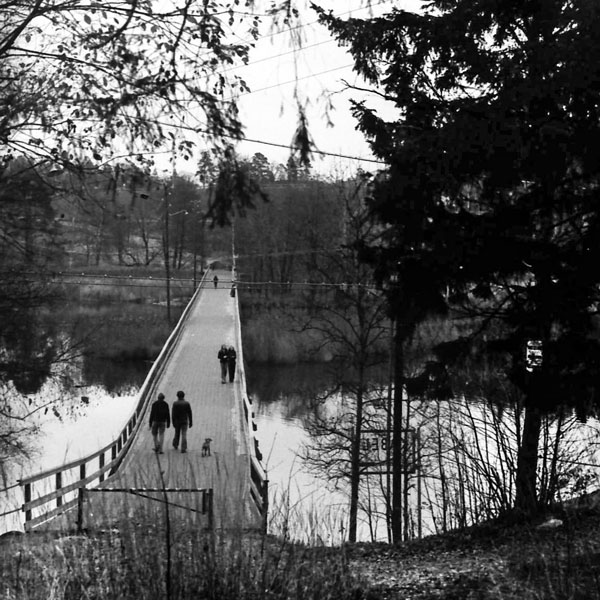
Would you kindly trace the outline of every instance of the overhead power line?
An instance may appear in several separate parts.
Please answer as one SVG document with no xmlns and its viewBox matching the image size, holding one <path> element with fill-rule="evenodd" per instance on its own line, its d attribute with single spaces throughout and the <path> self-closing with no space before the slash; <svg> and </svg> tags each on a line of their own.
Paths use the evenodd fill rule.
<svg viewBox="0 0 600 600">
<path fill-rule="evenodd" d="M 275 54 L 243 64 L 229 67 L 223 70 L 223 72 L 228 72 L 254 66 L 254 65 L 276 59 L 285 56 L 305 51 L 321 45 L 334 43 L 336 40 L 332 38 L 311 44 L 303 45 L 288 51 Z M 320 23 L 316 20 L 308 23 L 302 24 L 268 34 L 258 36 L 258 40 L 264 39 L 285 33 L 296 31 Z M 345 16 L 361 10 L 370 9 L 385 4 L 394 2 L 396 0 L 382 0 L 376 3 L 366 6 L 362 6 L 339 13 L 334 13 L 333 16 L 337 18 Z M 239 38 L 242 42 L 250 44 L 256 44 L 255 40 L 246 40 Z"/>
<path fill-rule="evenodd" d="M 386 165 L 386 162 L 378 159 L 368 158 L 342 154 L 336 152 L 324 151 L 314 147 L 310 149 L 312 153 L 322 155 L 343 158 L 363 162 L 367 162 Z M 248 142 L 277 147 L 284 148 L 289 150 L 292 145 L 249 138 L 244 138 L 240 139 L 232 134 L 221 133 L 221 137 L 233 139 L 238 142 Z M 179 124 L 176 128 L 195 133 L 199 133 L 212 134 L 209 130 L 202 127 L 193 127 L 189 125 Z M 158 119 L 151 119 L 145 118 L 144 121 L 163 127 L 173 127 L 172 124 L 163 122 Z M 136 120 L 142 120 L 142 117 L 131 117 Z M 136 156 L 139 154 L 134 152 L 130 156 Z"/>
<path fill-rule="evenodd" d="M 321 155 L 347 159 L 362 162 L 366 162 L 384 165 L 388 164 L 384 161 L 376 159 L 361 157 L 328 151 L 324 151 L 317 148 L 311 148 L 311 153 Z M 271 142 L 249 138 L 244 138 L 239 142 L 246 142 L 288 149 L 290 149 L 290 144 L 286 144 Z"/>
<path fill-rule="evenodd" d="M 249 91 L 240 93 L 237 97 L 246 96 L 276 88 L 294 83 L 314 77 L 349 68 L 353 66 L 353 64 L 347 64 L 316 73 L 312 73 L 301 77 L 297 77 L 291 80 L 285 81 L 287 82 L 282 82 L 265 87 L 251 90 Z"/>
<path fill-rule="evenodd" d="M 39 283 L 43 281 L 61 279 L 61 285 L 87 285 L 92 286 L 131 287 L 162 288 L 167 279 L 163 277 L 147 276 L 120 276 L 105 274 L 95 274 L 71 272 L 61 272 L 53 273 L 51 278 L 44 279 L 34 272 L 19 272 L 29 278 L 19 280 L 25 283 Z M 249 289 L 261 287 L 311 288 L 347 290 L 352 288 L 379 291 L 373 282 L 354 282 L 350 281 L 334 282 L 312 281 L 249 281 L 241 279 L 219 279 L 219 288 L 235 284 L 239 288 L 245 288 Z M 170 283 L 193 284 L 194 278 L 169 278 Z M 0 282 L 7 279 L 10 273 L 0 273 Z M 206 291 L 215 290 L 210 282 L 205 282 Z M 112 282 L 114 280 L 122 280 L 118 285 Z M 68 281 L 70 279 L 79 281 Z"/>
<path fill-rule="evenodd" d="M 297 54 L 299 52 L 311 49 L 323 45 L 334 43 L 335 41 L 332 37 L 332 39 L 325 40 L 302 46 L 298 49 L 295 49 L 275 54 L 243 64 L 230 67 L 223 70 L 224 74 L 225 73 L 254 66 L 258 64 L 281 58 L 285 56 Z"/>
<path fill-rule="evenodd" d="M 156 281 L 161 282 L 167 281 L 166 277 L 147 275 L 117 275 L 105 273 L 101 274 L 95 273 L 59 271 L 49 273 L 47 279 L 64 279 L 69 278 L 92 279 L 115 280 L 143 281 L 152 282 Z M 43 280 L 35 271 L 19 271 L 19 275 L 28 277 L 32 277 L 37 281 Z M 169 282 L 191 282 L 194 278 L 182 278 L 170 277 Z M 5 279 L 10 279 L 14 277 L 14 272 L 0 272 L 0 280 Z"/>
<path fill-rule="evenodd" d="M 281 34 L 294 32 L 319 23 L 319 19 L 307 23 L 303 23 L 273 32 L 273 33 L 261 35 L 258 39 L 262 39 L 271 38 Z M 397 0 L 380 0 L 380 1 L 372 4 L 370 3 L 366 6 L 362 6 L 339 13 L 334 13 L 333 17 L 342 17 L 364 9 L 370 9 L 382 5 L 382 4 L 395 3 Z M 256 40 L 242 40 L 248 43 L 254 43 Z"/>
<path fill-rule="evenodd" d="M 225 72 L 250 67 L 255 64 L 275 59 L 283 56 L 300 52 L 317 46 L 335 41 L 331 39 L 304 46 L 285 52 L 276 54 L 241 65 L 236 65 L 223 70 Z M 337 67 L 291 80 L 239 94 L 238 97 L 250 95 L 308 79 L 340 70 L 346 69 L 354 65 L 351 64 Z M 310 152 L 319 155 L 384 165 L 386 162 L 378 159 L 366 158 L 329 151 L 326 151 L 313 147 Z M 333 13 L 333 17 L 342 17 L 363 10 L 369 10 L 382 5 L 395 2 L 392 0 L 381 0 L 375 3 L 369 3 L 365 6 L 361 6 L 338 13 Z M 318 19 L 307 23 L 303 23 L 268 34 L 259 36 L 258 40 L 296 31 L 319 23 Z M 223 134 L 223 137 L 235 138 L 237 141 L 253 143 L 274 147 L 289 149 L 292 145 L 249 138 L 238 140 L 235 136 Z M 204 128 L 193 128 L 188 128 L 197 133 L 211 133 Z M 254 44 L 257 40 L 244 40 L 240 38 L 244 43 Z M 167 127 L 167 123 L 153 122 Z M 183 125 L 181 129 L 188 129 Z"/>
</svg>

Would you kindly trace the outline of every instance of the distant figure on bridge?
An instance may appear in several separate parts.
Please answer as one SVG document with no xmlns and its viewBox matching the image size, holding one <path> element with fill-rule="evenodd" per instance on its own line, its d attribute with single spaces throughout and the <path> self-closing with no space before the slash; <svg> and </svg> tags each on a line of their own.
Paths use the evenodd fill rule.
<svg viewBox="0 0 600 600">
<path fill-rule="evenodd" d="M 217 275 L 215 275 L 213 279 L 214 286 L 215 290 L 218 286 L 218 282 L 219 280 Z"/>
<path fill-rule="evenodd" d="M 229 346 L 227 353 L 227 362 L 229 378 L 229 382 L 234 382 L 237 355 L 235 350 L 233 346 Z"/>
<path fill-rule="evenodd" d="M 170 412 L 168 404 L 165 400 L 164 394 L 159 393 L 156 400 L 152 404 L 150 413 L 149 424 L 153 438 L 154 446 L 154 452 L 162 454 L 163 452 L 163 446 L 165 429 L 170 427 Z"/>
<path fill-rule="evenodd" d="M 181 453 L 187 453 L 187 430 L 192 427 L 192 416 L 191 405 L 185 398 L 185 393 L 182 391 L 177 391 L 177 400 L 173 403 L 171 419 L 175 432 L 173 443 L 174 450 L 177 450 L 181 439 Z"/>
<path fill-rule="evenodd" d="M 227 347 L 224 343 L 218 352 L 217 357 L 220 362 L 221 374 L 221 382 L 226 383 L 228 368 L 228 354 L 229 352 Z"/>
</svg>

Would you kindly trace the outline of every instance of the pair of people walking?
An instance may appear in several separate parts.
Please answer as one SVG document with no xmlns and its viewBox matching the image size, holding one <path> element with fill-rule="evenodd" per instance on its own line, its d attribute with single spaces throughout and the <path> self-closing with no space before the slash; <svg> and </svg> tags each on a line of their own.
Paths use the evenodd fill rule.
<svg viewBox="0 0 600 600">
<path fill-rule="evenodd" d="M 233 346 L 226 347 L 228 345 L 223 344 L 218 352 L 217 357 L 220 363 L 221 371 L 221 382 L 226 383 L 228 377 L 230 382 L 233 382 L 235 377 L 237 354 Z"/>
<path fill-rule="evenodd" d="M 165 430 L 169 428 L 172 422 L 175 432 L 173 443 L 174 450 L 177 450 L 181 441 L 181 453 L 187 453 L 187 430 L 192 427 L 192 412 L 190 403 L 185 398 L 185 394 L 182 390 L 176 393 L 177 398 L 174 402 L 170 412 L 169 406 L 165 399 L 164 394 L 159 393 L 156 401 L 152 404 L 149 422 L 153 438 L 155 452 L 162 454 Z"/>
</svg>

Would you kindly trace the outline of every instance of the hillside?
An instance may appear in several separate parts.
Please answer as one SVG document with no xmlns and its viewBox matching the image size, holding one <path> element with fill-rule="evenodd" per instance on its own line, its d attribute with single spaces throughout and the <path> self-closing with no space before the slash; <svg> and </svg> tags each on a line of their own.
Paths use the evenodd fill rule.
<svg viewBox="0 0 600 600">
<path fill-rule="evenodd" d="M 472 528 L 465 531 L 430 537 L 394 547 L 385 545 L 359 544 L 348 548 L 347 553 L 350 569 L 369 582 L 368 599 L 452 600 L 533 599 L 600 599 L 600 506 L 588 505 L 582 508 L 557 512 L 555 516 L 527 524 L 520 522 L 497 522 Z"/>
</svg>

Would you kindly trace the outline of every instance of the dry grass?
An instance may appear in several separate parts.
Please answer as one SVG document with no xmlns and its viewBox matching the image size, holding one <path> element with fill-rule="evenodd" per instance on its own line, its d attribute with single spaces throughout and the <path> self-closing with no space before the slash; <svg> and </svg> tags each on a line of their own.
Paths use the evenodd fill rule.
<svg viewBox="0 0 600 600">
<path fill-rule="evenodd" d="M 55 598 L 126 599 L 282 599 L 411 599 L 556 600 L 600 598 L 600 509 L 589 507 L 555 513 L 563 522 L 556 528 L 538 528 L 544 517 L 532 522 L 503 520 L 395 546 L 383 544 L 359 544 L 330 548 L 300 544 L 248 531 L 210 531 L 181 522 L 171 522 L 168 540 L 164 523 L 157 515 L 116 523 L 111 528 L 84 535 L 35 534 L 0 541 L 1 598 L 31 600 Z"/>
<path fill-rule="evenodd" d="M 90 535 L 52 535 L 33 534 L 4 543 L 0 551 L 0 568 L 3 575 L 0 593 L 2 598 L 17 598 L 25 600 L 45 600 L 49 598 L 82 599 L 161 599 L 175 600 L 190 598 L 224 599 L 229 598 L 243 599 L 268 598 L 337 599 L 361 597 L 360 586 L 355 578 L 348 570 L 341 553 L 319 553 L 305 547 L 248 532 L 222 532 L 214 534 L 180 524 L 172 530 L 168 544 L 162 523 L 145 522 L 136 524 L 122 523 L 108 530 Z"/>
</svg>

